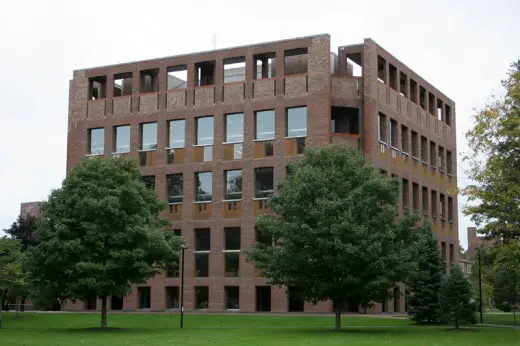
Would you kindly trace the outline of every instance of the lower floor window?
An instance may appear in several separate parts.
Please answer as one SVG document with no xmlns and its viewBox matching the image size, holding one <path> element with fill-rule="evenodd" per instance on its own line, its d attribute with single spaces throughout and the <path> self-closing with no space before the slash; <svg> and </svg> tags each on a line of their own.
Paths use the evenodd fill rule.
<svg viewBox="0 0 520 346">
<path fill-rule="evenodd" d="M 196 304 L 195 305 L 196 309 L 208 309 L 209 305 L 209 290 L 207 286 L 199 286 L 195 287 L 195 300 Z"/>
</svg>

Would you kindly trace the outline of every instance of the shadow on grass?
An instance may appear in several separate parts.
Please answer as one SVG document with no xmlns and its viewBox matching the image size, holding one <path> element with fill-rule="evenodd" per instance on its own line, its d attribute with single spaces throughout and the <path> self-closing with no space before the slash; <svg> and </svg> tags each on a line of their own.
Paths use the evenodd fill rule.
<svg viewBox="0 0 520 346">
<path fill-rule="evenodd" d="M 317 335 L 328 334 L 334 334 L 369 335 L 379 334 L 382 335 L 386 334 L 399 335 L 409 333 L 410 328 L 408 326 L 390 327 L 392 326 L 372 327 L 374 326 L 367 327 L 351 326 L 353 327 L 345 326 L 338 330 L 332 328 L 319 327 L 321 328 L 294 328 L 283 332 L 289 334 L 291 333 L 300 334 L 304 333 Z"/>
</svg>

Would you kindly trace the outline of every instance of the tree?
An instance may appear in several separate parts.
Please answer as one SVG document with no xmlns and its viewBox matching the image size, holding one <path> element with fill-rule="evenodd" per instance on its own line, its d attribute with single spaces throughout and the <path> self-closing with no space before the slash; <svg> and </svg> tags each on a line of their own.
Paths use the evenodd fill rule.
<svg viewBox="0 0 520 346">
<path fill-rule="evenodd" d="M 24 276 L 22 268 L 24 257 L 24 255 L 21 250 L 21 246 L 18 240 L 2 237 L 0 240 L 0 312 L 5 306 L 5 301 L 9 291 L 17 285 L 22 285 L 24 282 Z"/>
<path fill-rule="evenodd" d="M 428 324 L 440 322 L 441 312 L 440 308 L 439 293 L 445 269 L 445 263 L 442 257 L 436 240 L 433 234 L 430 224 L 425 221 L 420 229 L 421 237 L 419 244 L 418 266 L 418 270 L 413 274 L 408 282 L 408 288 L 413 293 L 409 296 L 408 303 L 409 308 L 408 312 L 417 323 L 424 323 Z"/>
<path fill-rule="evenodd" d="M 144 282 L 166 268 L 176 265 L 181 244 L 180 237 L 164 230 L 170 224 L 158 216 L 165 203 L 160 201 L 154 191 L 147 188 L 140 181 L 140 174 L 137 164 L 133 161 L 117 158 L 108 159 L 96 158 L 87 158 L 82 161 L 63 182 L 61 188 L 53 191 L 42 207 L 42 217 L 37 235 L 39 244 L 29 250 L 29 266 L 34 285 L 51 298 L 63 300 L 69 299 L 77 300 L 98 296 L 101 300 L 101 327 L 106 328 L 107 297 L 114 295 L 124 295 L 128 293 L 130 285 Z"/>
<path fill-rule="evenodd" d="M 291 178 L 278 184 L 279 193 L 267 202 L 273 213 L 258 218 L 256 224 L 261 233 L 274 239 L 274 247 L 258 243 L 246 251 L 246 257 L 271 284 L 295 288 L 301 299 L 315 303 L 319 301 L 332 300 L 336 316 L 336 329 L 340 328 L 341 309 L 348 302 L 368 308 L 375 301 L 386 299 L 397 283 L 405 280 L 408 273 L 414 270 L 418 236 L 417 227 L 418 217 L 412 214 L 402 216 L 399 223 L 396 208 L 399 196 L 398 182 L 380 174 L 378 170 L 364 162 L 364 158 L 356 151 L 338 146 L 307 150 L 302 161 L 290 163 Z"/>
<path fill-rule="evenodd" d="M 466 187 L 463 191 L 468 198 L 468 205 L 464 208 L 465 215 L 471 215 L 472 220 L 481 227 L 482 231 L 489 236 L 501 239 L 505 241 L 509 239 L 520 239 L 520 59 L 512 64 L 506 79 L 501 82 L 505 90 L 505 97 L 495 98 L 489 104 L 474 115 L 475 127 L 465 134 L 473 154 L 467 155 L 464 159 L 469 166 L 467 174 L 474 182 Z"/>
<path fill-rule="evenodd" d="M 497 274 L 497 288 L 506 301 L 513 307 L 515 323 L 516 325 L 516 310 L 515 308 L 520 296 L 520 241 L 516 240 L 512 240 L 506 244 L 494 248 L 493 251 L 497 254 L 494 263 L 494 269 Z M 499 302 L 503 304 L 503 300 Z"/>
<path fill-rule="evenodd" d="M 465 278 L 461 268 L 457 265 L 453 265 L 451 268 L 450 275 L 445 276 L 441 286 L 440 293 L 441 312 L 443 317 L 443 322 L 453 322 L 456 329 L 459 329 L 460 324 L 475 324 L 475 308 L 474 304 L 470 302 L 471 298 L 471 289 L 469 281 Z"/>
</svg>

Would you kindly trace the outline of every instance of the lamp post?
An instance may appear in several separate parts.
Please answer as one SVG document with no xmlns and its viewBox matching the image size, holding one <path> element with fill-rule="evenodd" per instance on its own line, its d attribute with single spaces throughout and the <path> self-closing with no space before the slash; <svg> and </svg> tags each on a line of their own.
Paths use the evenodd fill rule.
<svg viewBox="0 0 520 346">
<path fill-rule="evenodd" d="M 181 314 L 180 317 L 180 327 L 182 330 L 183 326 L 183 317 L 184 307 L 183 303 L 184 291 L 184 257 L 186 246 L 182 244 L 181 249 L 181 259 L 182 263 L 181 272 L 181 288 L 180 307 Z"/>
<path fill-rule="evenodd" d="M 483 310 L 482 291 L 482 282 L 481 263 L 481 257 L 480 248 L 478 248 L 478 255 L 479 275 L 479 290 L 480 310 L 480 323 L 483 323 Z"/>
</svg>

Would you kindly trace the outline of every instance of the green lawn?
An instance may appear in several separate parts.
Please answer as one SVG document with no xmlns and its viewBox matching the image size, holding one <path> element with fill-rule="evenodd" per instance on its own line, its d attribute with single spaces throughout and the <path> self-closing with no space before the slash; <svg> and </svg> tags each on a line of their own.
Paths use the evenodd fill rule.
<svg viewBox="0 0 520 346">
<path fill-rule="evenodd" d="M 334 320 L 332 316 L 259 316 L 237 315 L 185 315 L 185 329 L 179 329 L 179 316 L 163 314 L 110 314 L 108 320 L 111 327 L 127 328 L 121 330 L 103 331 L 83 329 L 99 326 L 99 316 L 95 314 L 69 314 L 63 313 L 41 314 L 25 314 L 19 319 L 11 314 L 4 317 L 4 329 L 0 330 L 0 345 L 123 345 L 249 345 L 375 345 L 498 345 L 520 345 L 520 330 L 509 329 L 475 328 L 457 332 L 443 327 L 415 327 L 406 319 L 369 317 L 361 316 L 345 316 L 342 321 L 344 327 L 339 333 L 332 330 Z"/>
<path fill-rule="evenodd" d="M 509 325 L 514 325 L 514 322 L 513 313 L 503 313 L 500 312 L 496 313 L 484 313 L 483 319 L 483 323 L 486 324 Z M 520 327 L 520 312 L 516 312 L 516 325 Z M 477 315 L 477 321 L 480 321 L 480 315 Z"/>
</svg>

